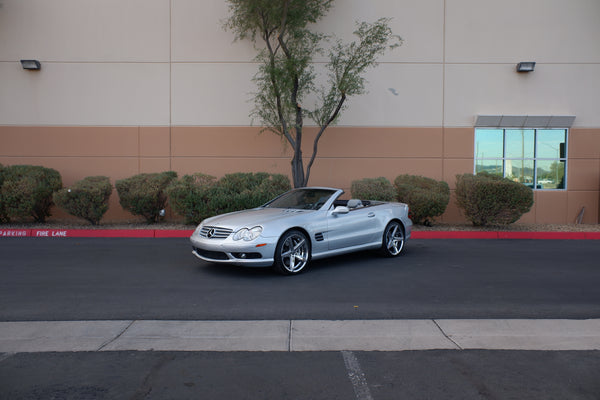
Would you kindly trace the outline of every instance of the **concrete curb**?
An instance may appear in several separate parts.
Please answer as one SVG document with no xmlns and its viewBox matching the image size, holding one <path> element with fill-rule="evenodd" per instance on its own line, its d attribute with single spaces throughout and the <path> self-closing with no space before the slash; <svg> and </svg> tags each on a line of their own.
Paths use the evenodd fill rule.
<svg viewBox="0 0 600 400">
<path fill-rule="evenodd" d="M 600 240 L 600 232 L 539 232 L 519 231 L 515 232 L 501 231 L 484 231 L 480 232 L 476 231 L 413 231 L 411 238 L 418 239 L 525 239 L 548 240 Z"/>
<path fill-rule="evenodd" d="M 50 238 L 189 238 L 194 230 L 172 230 L 150 229 L 67 229 L 63 230 L 57 229 L 0 229 L 0 237 L 27 237 Z M 522 231 L 516 232 L 494 231 L 412 231 L 412 239 L 529 239 L 552 240 L 600 240 L 600 232 L 528 232 Z"/>
<path fill-rule="evenodd" d="M 347 320 L 343 321 L 317 320 L 214 321 L 60 321 L 0 322 L 0 353 L 37 352 L 114 351 L 271 351 L 292 352 L 317 351 L 406 351 L 444 349 L 455 350 L 475 349 L 556 351 L 571 350 L 600 350 L 600 319 L 580 320 L 440 320 L 428 319 L 424 320 Z"/>
<path fill-rule="evenodd" d="M 149 229 L 0 229 L 0 237 L 27 237 L 50 238 L 143 238 L 179 238 L 190 237 L 194 231 L 192 230 L 171 230 Z"/>
</svg>

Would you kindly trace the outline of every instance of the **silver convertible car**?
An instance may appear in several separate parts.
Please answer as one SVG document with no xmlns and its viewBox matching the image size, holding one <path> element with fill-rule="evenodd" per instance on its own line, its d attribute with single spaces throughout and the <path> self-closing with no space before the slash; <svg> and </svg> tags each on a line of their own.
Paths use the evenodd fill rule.
<svg viewBox="0 0 600 400">
<path fill-rule="evenodd" d="M 408 216 L 409 210 L 407 204 L 353 199 L 347 200 L 340 199 L 344 191 L 340 189 L 317 187 L 309 187 L 289 191 L 258 208 L 225 214 L 206 219 L 197 228 L 191 237 L 194 255 L 205 261 L 248 266 L 271 266 L 283 275 L 296 274 L 304 270 L 311 260 L 367 249 L 380 249 L 385 256 L 394 257 L 402 252 L 405 242 L 411 235 L 412 223 Z"/>
</svg>

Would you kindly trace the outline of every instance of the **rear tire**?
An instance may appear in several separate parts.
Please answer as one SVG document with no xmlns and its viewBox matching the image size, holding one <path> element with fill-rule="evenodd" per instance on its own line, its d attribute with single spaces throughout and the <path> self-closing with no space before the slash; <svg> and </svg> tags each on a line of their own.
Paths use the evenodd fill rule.
<svg viewBox="0 0 600 400">
<path fill-rule="evenodd" d="M 381 252 L 384 256 L 389 257 L 394 257 L 399 255 L 402 251 L 404 247 L 405 238 L 404 233 L 404 227 L 400 222 L 396 221 L 391 221 L 386 227 L 384 231 L 382 242 Z"/>
<path fill-rule="evenodd" d="M 297 274 L 304 270 L 310 260 L 310 242 L 303 232 L 296 230 L 287 231 L 280 239 L 275 250 L 275 261 L 273 267 L 275 271 L 285 275 L 290 275 Z"/>
</svg>

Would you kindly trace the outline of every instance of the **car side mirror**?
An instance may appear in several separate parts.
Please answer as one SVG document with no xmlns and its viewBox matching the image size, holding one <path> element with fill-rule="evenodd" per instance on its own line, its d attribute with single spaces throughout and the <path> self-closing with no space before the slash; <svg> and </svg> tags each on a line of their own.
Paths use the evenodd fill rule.
<svg viewBox="0 0 600 400">
<path fill-rule="evenodd" d="M 342 206 L 338 206 L 333 210 L 332 214 L 335 215 L 342 214 L 346 214 L 350 211 L 348 207 Z"/>
</svg>

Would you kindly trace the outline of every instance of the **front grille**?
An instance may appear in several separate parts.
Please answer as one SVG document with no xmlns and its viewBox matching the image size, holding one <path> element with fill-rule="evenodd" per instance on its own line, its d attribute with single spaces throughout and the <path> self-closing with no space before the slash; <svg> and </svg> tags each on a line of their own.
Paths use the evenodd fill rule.
<svg viewBox="0 0 600 400">
<path fill-rule="evenodd" d="M 200 255 L 208 259 L 219 260 L 227 260 L 229 259 L 227 255 L 225 253 L 221 252 L 211 251 L 205 250 L 198 248 L 194 248 L 195 251 Z"/>
<path fill-rule="evenodd" d="M 224 239 L 228 237 L 232 233 L 232 229 L 223 228 L 211 226 L 204 226 L 199 233 L 200 236 L 204 238 L 215 239 Z"/>
</svg>

